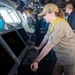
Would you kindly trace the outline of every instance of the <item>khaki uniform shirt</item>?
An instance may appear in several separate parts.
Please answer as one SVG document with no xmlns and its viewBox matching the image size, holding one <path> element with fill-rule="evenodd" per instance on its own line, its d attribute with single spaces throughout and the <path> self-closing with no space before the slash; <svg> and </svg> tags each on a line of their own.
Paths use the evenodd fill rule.
<svg viewBox="0 0 75 75">
<path fill-rule="evenodd" d="M 70 65 L 75 64 L 75 35 L 72 30 L 69 24 L 66 22 L 62 20 L 61 20 L 57 22 L 54 27 L 51 33 L 50 31 L 50 27 L 48 30 L 47 35 L 49 36 L 49 40 L 47 41 L 51 41 L 54 45 L 55 43 L 55 47 L 53 48 L 54 50 L 59 63 L 62 65 Z"/>
</svg>

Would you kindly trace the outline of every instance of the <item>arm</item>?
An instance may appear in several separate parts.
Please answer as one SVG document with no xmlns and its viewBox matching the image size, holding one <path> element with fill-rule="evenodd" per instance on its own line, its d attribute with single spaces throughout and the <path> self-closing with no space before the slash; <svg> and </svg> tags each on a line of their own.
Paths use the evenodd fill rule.
<svg viewBox="0 0 75 75">
<path fill-rule="evenodd" d="M 50 51 L 55 45 L 49 41 L 48 42 L 42 50 L 40 54 L 39 55 L 35 60 L 36 61 L 40 62 Z"/>
<path fill-rule="evenodd" d="M 36 19 L 34 19 L 34 18 L 31 14 L 30 17 L 33 21 L 36 21 Z"/>
<path fill-rule="evenodd" d="M 39 46 L 39 50 L 40 49 L 46 44 L 48 40 L 48 36 L 46 35 Z"/>
<path fill-rule="evenodd" d="M 37 50 L 39 50 L 47 43 L 48 39 L 48 35 L 45 35 L 45 36 L 40 45 L 38 46 L 40 47 L 35 46 L 31 46 Z"/>
<path fill-rule="evenodd" d="M 55 45 L 49 41 L 45 46 L 39 55 L 34 61 L 31 65 L 32 66 L 30 66 L 32 71 L 36 71 L 38 68 L 38 62 L 40 62 L 49 52 Z"/>
</svg>

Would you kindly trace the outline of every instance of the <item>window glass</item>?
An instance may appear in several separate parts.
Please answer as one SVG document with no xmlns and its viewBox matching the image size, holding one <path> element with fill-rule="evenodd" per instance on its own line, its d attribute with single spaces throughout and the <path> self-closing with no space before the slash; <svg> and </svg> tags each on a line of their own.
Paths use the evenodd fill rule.
<svg viewBox="0 0 75 75">
<path fill-rule="evenodd" d="M 21 23 L 21 21 L 16 12 L 14 11 L 16 10 L 12 10 L 5 8 L 2 9 L 1 7 L 0 11 L 1 15 L 2 15 L 4 20 L 5 20 L 6 23 Z"/>
</svg>

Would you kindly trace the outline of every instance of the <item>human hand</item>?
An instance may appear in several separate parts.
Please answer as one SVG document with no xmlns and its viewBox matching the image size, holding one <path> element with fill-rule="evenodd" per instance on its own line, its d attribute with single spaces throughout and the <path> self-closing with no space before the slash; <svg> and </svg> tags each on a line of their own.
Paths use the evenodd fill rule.
<svg viewBox="0 0 75 75">
<path fill-rule="evenodd" d="M 37 50 L 40 50 L 40 48 L 36 46 L 33 46 L 31 47 Z"/>
<path fill-rule="evenodd" d="M 36 61 L 34 61 L 31 65 L 30 67 L 31 71 L 35 71 L 34 72 L 38 69 L 38 62 Z"/>
</svg>

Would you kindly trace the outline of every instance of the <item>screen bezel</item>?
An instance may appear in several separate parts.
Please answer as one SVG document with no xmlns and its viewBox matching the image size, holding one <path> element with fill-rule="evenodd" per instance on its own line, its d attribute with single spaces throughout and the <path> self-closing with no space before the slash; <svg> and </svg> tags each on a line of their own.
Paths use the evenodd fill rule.
<svg viewBox="0 0 75 75">
<path fill-rule="evenodd" d="M 12 59 L 14 62 L 14 64 L 11 69 L 8 73 L 8 75 L 14 75 L 16 72 L 19 66 L 19 63 L 15 61 L 15 60 L 12 56 L 7 50 L 7 49 L 1 41 L 0 42 L 0 43 L 2 46 L 6 51 Z"/>
<path fill-rule="evenodd" d="M 17 27 L 16 30 L 23 39 L 26 44 L 30 39 L 29 36 L 26 31 L 25 31 L 23 27 Z M 23 30 L 26 35 L 26 37 L 27 39 L 24 38 L 24 35 L 21 34 L 19 30 L 21 30 L 22 28 Z"/>
<path fill-rule="evenodd" d="M 7 50 L 13 58 L 14 59 L 20 64 L 24 57 L 26 52 L 27 52 L 27 46 L 23 39 L 22 38 L 18 33 L 16 30 L 17 29 L 9 29 L 11 30 L 7 30 L 0 33 L 0 37 L 1 41 L 7 49 Z M 13 31 L 15 31 L 21 39 L 25 45 L 25 47 L 17 58 L 16 54 L 15 56 L 15 54 L 8 45 L 3 38 L 2 35 Z"/>
</svg>

